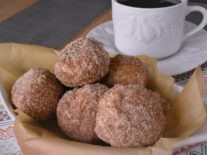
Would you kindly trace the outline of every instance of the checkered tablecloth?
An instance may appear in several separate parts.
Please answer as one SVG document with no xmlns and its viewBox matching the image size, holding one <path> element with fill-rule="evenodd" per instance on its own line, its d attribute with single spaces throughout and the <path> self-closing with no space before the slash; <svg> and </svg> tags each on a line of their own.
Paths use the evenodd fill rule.
<svg viewBox="0 0 207 155">
<path fill-rule="evenodd" d="M 1 103 L 0 104 L 0 155 L 24 155 L 21 152 L 16 140 L 13 128 L 13 121 Z"/>
</svg>

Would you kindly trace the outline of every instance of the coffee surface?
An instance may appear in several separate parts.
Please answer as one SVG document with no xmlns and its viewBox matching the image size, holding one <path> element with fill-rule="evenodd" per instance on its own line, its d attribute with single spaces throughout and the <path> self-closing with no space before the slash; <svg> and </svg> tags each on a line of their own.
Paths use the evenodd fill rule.
<svg viewBox="0 0 207 155">
<path fill-rule="evenodd" d="M 117 0 L 118 3 L 129 6 L 133 7 L 146 8 L 156 8 L 167 7 L 175 5 L 181 2 L 180 0 L 168 0 L 170 1 L 162 0 Z"/>
</svg>

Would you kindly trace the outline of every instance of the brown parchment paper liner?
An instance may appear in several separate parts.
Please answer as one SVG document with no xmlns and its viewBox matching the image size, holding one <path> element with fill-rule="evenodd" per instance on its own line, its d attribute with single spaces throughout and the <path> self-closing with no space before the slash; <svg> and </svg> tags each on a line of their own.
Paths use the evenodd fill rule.
<svg viewBox="0 0 207 155">
<path fill-rule="evenodd" d="M 30 68 L 39 68 L 37 67 L 47 68 L 51 71 L 53 71 L 53 65 L 57 58 L 56 54 L 54 52 L 53 54 L 53 49 L 44 47 L 43 46 L 27 45 L 23 44 L 7 43 L 1 43 L 0 46 L 0 81 L 4 86 L 7 91 L 10 91 L 11 88 L 16 79 Z"/>
<path fill-rule="evenodd" d="M 152 146 L 139 148 L 117 148 L 106 146 L 102 146 L 80 143 L 72 141 L 66 138 L 60 131 L 55 120 L 51 120 L 43 123 L 35 121 L 23 113 L 19 111 L 14 126 L 16 136 L 24 155 L 107 155 L 162 155 L 172 155 L 172 148 L 176 141 L 191 135 L 202 126 L 206 119 L 206 112 L 201 98 L 204 92 L 204 80 L 201 78 L 202 74 L 200 68 L 197 68 L 182 93 L 180 93 L 177 97 L 173 87 L 173 79 L 169 76 L 160 73 L 157 69 L 156 62 L 152 59 L 142 55 L 140 58 L 148 67 L 150 74 L 150 81 L 147 87 L 152 89 L 161 93 L 163 97 L 170 101 L 174 105 L 167 116 L 167 128 L 164 136 Z M 31 68 L 43 67 L 53 71 L 53 66 L 57 56 L 52 49 L 38 46 L 14 44 L 0 44 L 0 81 L 7 90 L 9 94 L 12 86 L 16 79 L 26 71 Z"/>
</svg>

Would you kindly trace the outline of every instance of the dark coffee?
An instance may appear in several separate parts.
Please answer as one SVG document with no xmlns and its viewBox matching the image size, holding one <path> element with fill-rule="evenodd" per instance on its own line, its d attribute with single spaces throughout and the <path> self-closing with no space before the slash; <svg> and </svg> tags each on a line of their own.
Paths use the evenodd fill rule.
<svg viewBox="0 0 207 155">
<path fill-rule="evenodd" d="M 180 0 L 167 0 L 169 1 L 165 0 L 117 0 L 118 3 L 129 6 L 133 7 L 146 8 L 154 8 L 167 7 L 175 5 L 181 2 Z"/>
</svg>

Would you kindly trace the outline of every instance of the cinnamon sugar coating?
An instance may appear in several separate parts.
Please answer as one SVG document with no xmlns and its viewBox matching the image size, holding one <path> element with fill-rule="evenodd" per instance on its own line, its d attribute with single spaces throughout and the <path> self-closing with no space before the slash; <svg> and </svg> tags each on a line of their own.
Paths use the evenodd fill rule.
<svg viewBox="0 0 207 155">
<path fill-rule="evenodd" d="M 116 147 L 135 147 L 148 146 L 154 144 L 162 135 L 165 129 L 166 122 L 164 114 L 160 96 L 158 94 L 146 89 L 141 86 L 135 85 L 116 85 L 105 93 L 103 97 L 100 100 L 100 101 L 96 117 L 96 124 L 95 131 L 98 137 L 104 141 Z"/>
<path fill-rule="evenodd" d="M 47 70 L 45 69 L 30 69 L 30 70 L 21 76 L 15 83 L 12 88 L 11 94 L 11 98 L 14 105 L 19 109 L 28 115 L 38 120 L 46 120 L 49 118 L 55 113 L 57 105 L 59 100 L 62 96 L 64 92 L 64 88 L 60 82 L 56 79 L 55 75 L 54 75 Z"/>
<path fill-rule="evenodd" d="M 101 43 L 96 41 L 92 39 L 82 38 L 80 38 L 76 40 L 67 45 L 61 52 L 59 57 L 55 65 L 55 74 L 58 79 L 65 85 L 69 87 L 75 87 L 82 86 L 86 84 L 92 83 L 99 80 L 106 75 L 109 69 L 109 64 L 110 60 L 108 54 L 104 49 Z"/>
<path fill-rule="evenodd" d="M 59 102 L 57 109 L 57 117 L 58 123 L 62 131 L 71 139 L 77 141 L 89 143 L 98 141 L 98 138 L 95 133 L 94 128 L 95 130 L 96 114 L 99 102 L 99 100 L 108 89 L 105 85 L 97 84 L 88 84 L 90 85 L 86 85 L 83 87 L 74 89 L 65 93 L 62 98 Z"/>
<path fill-rule="evenodd" d="M 107 75 L 104 79 L 105 83 L 110 87 L 116 84 L 120 84 L 124 85 L 131 84 L 138 84 L 144 86 L 147 84 L 148 78 L 148 71 L 146 66 L 137 58 L 130 56 L 118 55 L 110 59 L 110 61 L 109 73 Z"/>
</svg>

